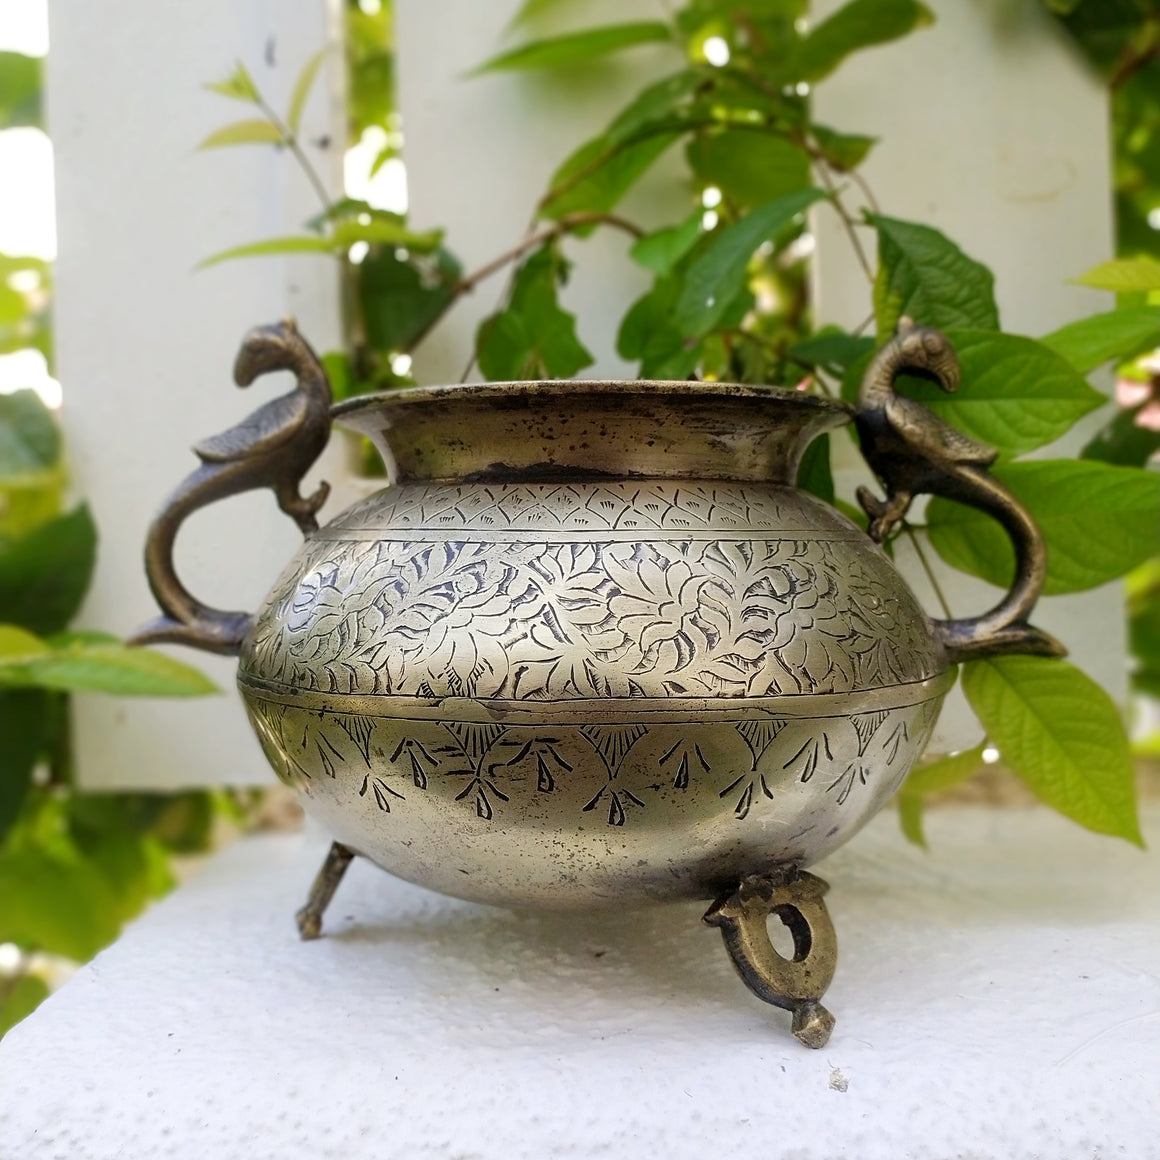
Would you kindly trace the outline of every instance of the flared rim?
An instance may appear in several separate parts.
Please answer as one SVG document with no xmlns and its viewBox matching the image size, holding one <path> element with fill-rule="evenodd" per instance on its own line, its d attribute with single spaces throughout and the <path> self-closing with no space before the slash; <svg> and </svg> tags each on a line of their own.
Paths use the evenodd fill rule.
<svg viewBox="0 0 1160 1160">
<path fill-rule="evenodd" d="M 848 420 L 855 410 L 844 402 L 824 398 L 793 388 L 711 381 L 637 379 L 633 380 L 547 380 L 469 383 L 449 385 L 407 387 L 352 397 L 331 406 L 332 417 L 340 421 L 367 411 L 406 407 L 418 404 L 496 399 L 521 400 L 583 397 L 587 395 L 611 395 L 625 397 L 687 397 L 704 401 L 716 398 L 747 399 L 786 404 Z"/>
</svg>

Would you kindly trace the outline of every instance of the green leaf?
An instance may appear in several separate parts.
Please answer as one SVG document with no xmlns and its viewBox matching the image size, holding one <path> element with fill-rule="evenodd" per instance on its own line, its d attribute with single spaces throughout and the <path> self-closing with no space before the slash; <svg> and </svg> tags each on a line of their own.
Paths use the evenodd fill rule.
<svg viewBox="0 0 1160 1160">
<path fill-rule="evenodd" d="M 1085 318 L 1067 325 L 1042 338 L 1041 342 L 1068 360 L 1079 373 L 1087 374 L 1112 359 L 1122 362 L 1160 345 L 1160 308 L 1149 306 L 1132 306 Z"/>
<path fill-rule="evenodd" d="M 969 778 L 983 766 L 983 751 L 985 746 L 981 744 L 971 749 L 929 761 L 917 767 L 909 774 L 900 791 L 905 796 L 925 796 L 946 790 Z"/>
<path fill-rule="evenodd" d="M 320 68 L 328 53 L 326 48 L 314 54 L 307 62 L 296 79 L 291 95 L 286 122 L 292 133 L 297 135 L 306 102 Z"/>
<path fill-rule="evenodd" d="M 817 367 L 840 374 L 860 358 L 868 357 L 874 348 L 874 340 L 866 336 L 856 336 L 838 330 L 820 332 L 790 347 L 787 352 L 789 357 L 808 366 Z"/>
<path fill-rule="evenodd" d="M 381 354 L 408 350 L 434 323 L 453 300 L 455 286 L 461 274 L 459 263 L 447 250 L 439 249 L 434 254 L 401 256 L 398 247 L 374 245 L 362 262 L 353 268 L 367 341 L 371 349 Z"/>
<path fill-rule="evenodd" d="M 106 693 L 127 696 L 200 696 L 220 691 L 215 684 L 197 669 L 153 650 L 108 643 L 91 644 L 80 641 L 15 664 L 0 658 L 0 685 Z"/>
<path fill-rule="evenodd" d="M 471 76 L 490 72 L 565 67 L 583 63 L 642 44 L 673 41 L 669 27 L 662 22 L 632 22 L 623 24 L 600 27 L 528 43 L 491 58 L 472 71 Z"/>
<path fill-rule="evenodd" d="M 547 12 L 563 6 L 567 3 L 574 3 L 576 0 L 525 0 L 509 22 L 508 29 L 513 29 L 533 22 Z"/>
<path fill-rule="evenodd" d="M 1138 410 L 1120 410 L 1108 424 L 1090 440 L 1081 453 L 1082 458 L 1133 467 L 1144 467 L 1160 448 L 1160 431 L 1140 426 L 1136 422 Z"/>
<path fill-rule="evenodd" d="M 59 430 L 52 414 L 35 392 L 28 388 L 9 394 L 0 394 L 0 486 L 10 478 L 40 473 L 59 465 L 61 443 Z"/>
<path fill-rule="evenodd" d="M 927 7 L 913 0 L 853 0 L 814 27 L 800 44 L 793 60 L 794 78 L 810 82 L 817 82 L 831 74 L 850 53 L 903 37 L 918 28 L 932 23 L 933 15 Z"/>
<path fill-rule="evenodd" d="M 570 214 L 586 212 L 606 213 L 613 209 L 634 184 L 677 139 L 678 133 L 670 131 L 649 134 L 623 142 L 613 142 L 603 136 L 586 143 L 565 160 L 553 176 L 540 207 L 541 215 L 556 220 Z"/>
<path fill-rule="evenodd" d="M 820 189 L 806 189 L 773 200 L 755 209 L 743 219 L 714 237 L 704 251 L 690 266 L 681 297 L 677 304 L 675 321 L 685 334 L 695 336 L 703 335 L 714 327 L 746 283 L 748 264 L 753 254 L 762 243 L 775 237 L 812 204 L 825 196 Z"/>
<path fill-rule="evenodd" d="M 11 982 L 0 978 L 0 1037 L 34 1011 L 48 996 L 50 992 L 47 984 L 39 976 L 24 973 Z"/>
<path fill-rule="evenodd" d="M 335 245 L 332 239 L 311 235 L 274 238 L 235 247 L 216 253 L 198 263 L 197 269 L 207 268 L 223 262 L 240 258 L 305 253 L 319 253 L 330 254 L 335 251 Z"/>
<path fill-rule="evenodd" d="M 136 832 L 115 817 L 98 828 L 86 829 L 76 825 L 74 818 L 73 837 L 85 860 L 105 881 L 115 902 L 117 920 L 122 923 L 136 917 L 148 902 L 167 893 L 175 882 L 163 845 L 154 838 Z M 106 795 L 116 801 L 115 795 Z"/>
<path fill-rule="evenodd" d="M 197 147 L 202 150 L 228 146 L 262 144 L 284 144 L 283 132 L 277 127 L 264 119 L 249 119 L 230 124 L 208 135 Z"/>
<path fill-rule="evenodd" d="M 682 281 L 676 274 L 657 279 L 653 288 L 634 303 L 623 319 L 617 335 L 617 351 L 623 358 L 640 361 L 639 377 L 644 379 L 683 380 L 695 371 L 699 356 L 699 344 L 686 338 L 673 322 L 673 310 L 681 292 Z"/>
<path fill-rule="evenodd" d="M 208 90 L 232 99 L 236 99 L 250 103 L 256 103 L 261 99 L 258 90 L 244 64 L 240 60 L 236 63 L 234 72 L 223 81 L 210 83 L 203 86 Z"/>
<path fill-rule="evenodd" d="M 999 319 L 993 291 L 994 279 L 989 269 L 965 255 L 954 243 L 932 227 L 868 213 L 867 219 L 878 231 L 879 267 L 874 287 L 874 304 L 879 340 L 884 342 L 894 331 L 901 316 L 908 315 L 921 324 L 942 328 L 999 329 Z"/>
<path fill-rule="evenodd" d="M 684 126 L 697 94 L 706 85 L 706 71 L 701 68 L 684 68 L 645 87 L 615 117 L 602 137 L 610 144 L 623 144 L 639 139 L 643 135 L 672 130 Z"/>
<path fill-rule="evenodd" d="M 80 859 L 69 859 L 32 846 L 0 852 L 0 942 L 13 942 L 26 949 L 61 955 L 79 961 L 85 961 L 117 937 L 120 925 L 116 902 L 106 882 Z"/>
<path fill-rule="evenodd" d="M 1160 602 L 1157 592 L 1153 591 L 1144 600 L 1133 600 L 1130 604 L 1129 633 L 1130 650 L 1135 666 L 1132 678 L 1134 687 L 1153 696 L 1160 696 Z"/>
<path fill-rule="evenodd" d="M 1005 762 L 1044 802 L 1090 830 L 1118 836 L 1141 846 L 1128 739 L 1117 708 L 1103 689 L 1074 666 L 1055 658 L 1013 656 L 968 662 L 963 669 L 963 687 L 970 703 Z"/>
<path fill-rule="evenodd" d="M 832 473 L 830 439 L 829 434 L 823 434 L 814 439 L 807 447 L 800 463 L 795 486 L 814 495 L 831 504 L 834 500 L 834 482 Z"/>
<path fill-rule="evenodd" d="M 901 789 L 898 800 L 900 823 L 904 836 L 913 843 L 925 849 L 927 845 L 923 826 L 924 796 L 950 788 L 973 775 L 982 765 L 983 745 L 929 762 L 913 770 Z"/>
<path fill-rule="evenodd" d="M 999 465 L 993 474 L 1026 504 L 1048 544 L 1045 596 L 1086 590 L 1113 580 L 1160 552 L 1160 473 L 1084 460 L 1043 460 Z M 932 544 L 947 564 L 1006 588 L 1014 578 L 1014 555 L 1008 537 L 997 522 L 984 513 L 936 496 L 927 507 L 927 525 Z"/>
<path fill-rule="evenodd" d="M 635 262 L 661 277 L 669 274 L 677 263 L 681 261 L 701 237 L 703 210 L 697 209 L 680 224 L 653 232 L 639 239 L 630 249 L 630 255 Z"/>
<path fill-rule="evenodd" d="M 17 540 L 0 540 L 0 608 L 6 618 L 42 636 L 62 631 L 79 609 L 89 584 L 96 558 L 97 531 L 87 505 L 81 505 L 72 512 L 39 525 Z"/>
<path fill-rule="evenodd" d="M 482 321 L 477 334 L 478 363 L 482 372 L 491 381 L 570 377 L 593 362 L 592 356 L 580 342 L 575 331 L 575 316 L 559 307 L 556 286 L 563 281 L 566 267 L 550 244 L 533 253 L 522 265 L 516 275 L 508 308 Z"/>
<path fill-rule="evenodd" d="M 0 623 L 0 665 L 22 665 L 27 661 L 49 654 L 50 646 L 38 636 L 18 626 Z"/>
<path fill-rule="evenodd" d="M 1122 294 L 1144 293 L 1160 289 L 1160 261 L 1145 254 L 1137 257 L 1112 260 L 1095 266 L 1074 281 L 1078 284 Z"/>
<path fill-rule="evenodd" d="M 18 816 L 31 786 L 33 773 L 44 749 L 46 715 L 45 710 L 45 694 L 39 690 L 0 690 L 0 776 L 0 844 Z"/>
<path fill-rule="evenodd" d="M 857 168 L 865 159 L 874 145 L 878 142 L 878 138 L 862 135 L 841 133 L 823 125 L 815 124 L 809 127 L 816 144 L 828 164 L 838 172 L 846 172 Z"/>
<path fill-rule="evenodd" d="M 943 420 L 973 438 L 997 448 L 1004 456 L 1015 456 L 1051 442 L 1068 431 L 1078 419 L 1106 404 L 1106 400 L 1060 355 L 1029 338 L 984 330 L 951 330 L 948 335 L 956 349 L 962 369 L 962 383 L 957 393 L 949 394 L 933 383 L 907 376 L 897 384 L 905 394 L 925 404 Z"/>
<path fill-rule="evenodd" d="M 784 137 L 741 128 L 726 128 L 717 132 L 697 134 L 686 148 L 686 155 L 692 170 L 703 183 L 719 187 L 727 198 L 741 207 L 750 207 L 807 188 L 810 183 L 809 157 L 803 149 Z"/>
<path fill-rule="evenodd" d="M 923 825 L 923 816 L 924 810 L 922 798 L 916 795 L 899 795 L 898 802 L 900 827 L 905 838 L 913 844 L 924 849 L 928 848 Z"/>
<path fill-rule="evenodd" d="M 43 122 L 42 103 L 43 77 L 43 59 L 15 52 L 4 51 L 0 53 L 0 130 L 16 127 L 41 127 Z"/>
<path fill-rule="evenodd" d="M 439 229 L 418 233 L 409 230 L 401 220 L 388 218 L 373 218 L 369 221 L 348 220 L 336 222 L 331 237 L 331 250 L 344 251 L 357 242 L 405 247 L 420 253 L 428 253 L 439 247 L 443 237 L 443 231 Z"/>
</svg>

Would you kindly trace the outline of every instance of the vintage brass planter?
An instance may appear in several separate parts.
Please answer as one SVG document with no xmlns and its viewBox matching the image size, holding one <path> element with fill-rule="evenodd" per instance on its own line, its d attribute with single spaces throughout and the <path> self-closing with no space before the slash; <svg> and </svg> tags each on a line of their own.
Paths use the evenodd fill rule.
<svg viewBox="0 0 1160 1160">
<path fill-rule="evenodd" d="M 794 1011 L 794 1032 L 813 1047 L 826 1042 L 833 1019 L 819 1003 L 837 959 L 820 880 L 803 870 L 852 836 L 893 794 L 930 737 L 956 658 L 1001 651 L 1058 652 L 1055 642 L 1025 624 L 1043 578 L 1043 547 L 1029 517 L 985 472 L 994 454 L 950 430 L 927 409 L 893 394 L 893 377 L 905 367 L 957 386 L 957 362 L 940 334 L 907 324 L 870 367 L 859 410 L 786 389 L 694 382 L 538 382 L 407 389 L 334 406 L 322 368 L 290 322 L 249 334 L 235 368 L 240 385 L 271 369 L 292 368 L 299 386 L 234 429 L 195 448 L 203 463 L 177 490 L 150 531 L 146 556 L 151 585 L 165 615 L 138 636 L 240 655 L 238 682 L 266 757 L 337 840 L 298 922 L 305 937 L 319 934 L 322 913 L 353 854 L 443 893 L 490 903 L 555 907 L 629 906 L 676 899 L 716 899 L 705 919 L 720 928 L 743 978 L 760 997 Z M 813 437 L 856 418 L 868 459 L 889 490 L 886 503 L 863 494 L 875 538 L 884 538 L 917 492 L 936 492 L 989 509 L 1008 528 L 1017 549 L 1020 576 L 1000 606 L 976 621 L 931 622 L 879 546 L 839 512 L 793 485 L 802 454 Z M 256 615 L 208 609 L 183 589 L 173 570 L 172 545 L 182 520 L 209 501 L 266 486 L 307 535 Z M 375 440 L 387 463 L 392 484 L 318 528 L 314 516 L 327 490 L 303 499 L 297 486 L 326 443 L 331 417 Z M 774 952 L 765 927 L 771 912 L 791 927 L 797 952 L 791 961 Z"/>
</svg>

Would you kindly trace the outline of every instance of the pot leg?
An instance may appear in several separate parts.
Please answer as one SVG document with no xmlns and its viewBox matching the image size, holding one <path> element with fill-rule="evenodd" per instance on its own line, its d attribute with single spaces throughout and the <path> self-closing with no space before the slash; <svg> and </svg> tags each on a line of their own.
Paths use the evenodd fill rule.
<svg viewBox="0 0 1160 1160">
<path fill-rule="evenodd" d="M 319 937 L 322 929 L 322 917 L 348 867 L 355 856 L 354 851 L 337 841 L 332 843 L 323 864 L 313 882 L 305 905 L 295 915 L 301 938 L 305 940 Z"/>
<path fill-rule="evenodd" d="M 728 953 L 747 987 L 761 999 L 793 1013 L 792 1032 L 807 1047 L 822 1048 L 827 1042 L 836 1020 L 819 1001 L 835 975 L 837 946 L 834 928 L 822 898 L 829 885 L 818 877 L 792 867 L 767 874 L 746 876 L 736 890 L 718 899 L 704 916 L 705 923 L 720 927 Z M 775 950 L 768 935 L 767 918 L 774 914 L 791 930 L 795 955 L 789 960 Z"/>
</svg>

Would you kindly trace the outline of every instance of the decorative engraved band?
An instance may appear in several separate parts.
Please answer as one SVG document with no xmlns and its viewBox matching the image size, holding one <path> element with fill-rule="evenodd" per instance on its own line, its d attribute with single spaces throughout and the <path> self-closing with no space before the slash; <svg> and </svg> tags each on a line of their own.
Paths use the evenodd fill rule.
<svg viewBox="0 0 1160 1160">
<path fill-rule="evenodd" d="M 922 681 L 841 693 L 783 695 L 751 698 L 598 698 L 545 701 L 521 701 L 448 697 L 434 698 L 385 694 L 350 694 L 299 689 L 239 672 L 238 687 L 263 699 L 300 708 L 395 719 L 493 722 L 534 725 L 546 721 L 583 724 L 616 720 L 662 723 L 726 722 L 762 714 L 772 718 L 822 718 L 906 707 L 928 701 L 945 693 L 953 685 L 954 673 L 949 670 Z"/>
<path fill-rule="evenodd" d="M 453 540 L 468 543 L 527 543 L 532 541 L 546 545 L 561 543 L 685 541 L 731 542 L 753 540 L 764 542 L 866 542 L 866 535 L 857 529 L 772 529 L 768 527 L 741 527 L 690 529 L 675 527 L 606 528 L 598 527 L 564 530 L 548 526 L 511 529 L 446 526 L 403 527 L 389 530 L 325 527 L 311 534 L 308 540 L 326 542 L 363 542 L 367 541 L 420 542 Z"/>
</svg>

